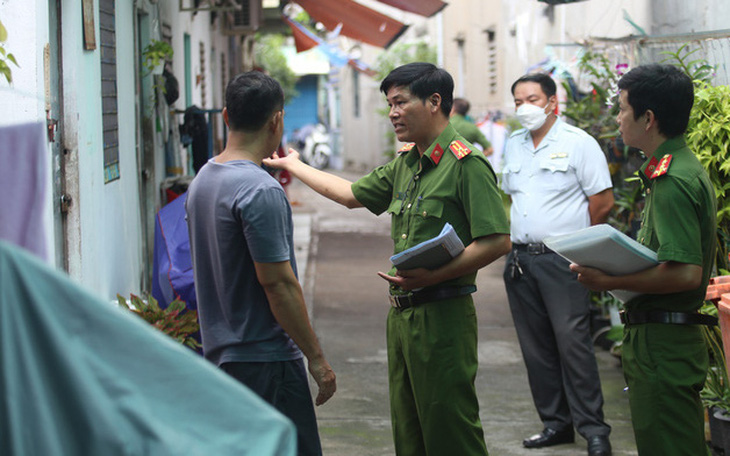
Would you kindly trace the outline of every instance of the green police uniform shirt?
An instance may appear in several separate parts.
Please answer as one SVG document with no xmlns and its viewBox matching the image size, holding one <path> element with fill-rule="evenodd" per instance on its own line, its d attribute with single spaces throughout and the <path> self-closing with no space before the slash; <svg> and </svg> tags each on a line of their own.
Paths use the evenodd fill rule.
<svg viewBox="0 0 730 456">
<path fill-rule="evenodd" d="M 480 144 L 484 150 L 488 149 L 492 145 L 479 128 L 473 123 L 463 116 L 459 114 L 455 114 L 450 117 L 450 122 L 456 132 L 472 144 Z"/>
<path fill-rule="evenodd" d="M 625 304 L 628 310 L 657 310 L 691 312 L 697 310 L 702 305 L 713 266 L 716 246 L 716 201 L 714 189 L 705 170 L 687 146 L 684 137 L 680 136 L 666 141 L 658 148 L 653 157 L 648 159 L 642 167 L 639 174 L 644 184 L 646 194 L 642 225 L 638 235 L 639 242 L 657 253 L 659 262 L 672 261 L 702 266 L 702 284 L 697 289 L 668 294 L 646 294 L 638 296 Z"/>
<path fill-rule="evenodd" d="M 447 221 L 452 225 L 465 246 L 477 238 L 494 234 L 509 234 L 509 226 L 498 189 L 496 176 L 491 166 L 482 153 L 464 145 L 464 138 L 449 124 L 421 158 L 413 144 L 405 146 L 392 161 L 377 168 L 351 185 L 355 198 L 376 216 L 386 211 L 391 215 L 391 236 L 394 242 L 394 253 L 400 252 L 438 235 Z M 476 277 L 475 272 L 443 283 L 450 285 L 473 285 Z"/>
</svg>

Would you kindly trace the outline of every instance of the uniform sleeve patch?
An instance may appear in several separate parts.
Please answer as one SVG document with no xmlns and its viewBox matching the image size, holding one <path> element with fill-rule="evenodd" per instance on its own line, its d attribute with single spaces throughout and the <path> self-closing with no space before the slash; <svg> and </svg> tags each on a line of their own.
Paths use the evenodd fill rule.
<svg viewBox="0 0 730 456">
<path fill-rule="evenodd" d="M 470 154 L 471 150 L 459 140 L 455 140 L 450 143 L 449 147 L 454 154 L 458 160 L 460 160 Z"/>
<path fill-rule="evenodd" d="M 667 173 L 672 159 L 672 155 L 670 154 L 663 157 L 659 162 L 655 170 L 651 173 L 650 179 L 654 179 Z"/>
</svg>

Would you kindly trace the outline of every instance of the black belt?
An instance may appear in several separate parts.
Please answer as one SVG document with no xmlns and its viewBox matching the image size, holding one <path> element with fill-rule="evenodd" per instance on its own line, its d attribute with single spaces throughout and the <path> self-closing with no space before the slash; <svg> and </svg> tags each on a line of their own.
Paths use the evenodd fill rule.
<svg viewBox="0 0 730 456">
<path fill-rule="evenodd" d="M 634 325 L 650 323 L 675 324 L 688 325 L 703 325 L 712 326 L 718 324 L 718 319 L 713 316 L 697 313 L 670 312 L 664 311 L 620 311 L 621 322 L 627 325 Z"/>
<path fill-rule="evenodd" d="M 521 251 L 527 252 L 528 254 L 535 255 L 549 253 L 553 253 L 555 252 L 544 245 L 546 244 L 540 243 L 530 243 L 526 244 L 513 244 L 513 246 L 516 250 Z"/>
<path fill-rule="evenodd" d="M 476 292 L 476 285 L 469 285 L 467 286 L 460 286 L 444 287 L 414 292 L 404 295 L 389 295 L 390 302 L 392 306 L 399 310 L 406 309 L 424 303 L 437 301 L 467 295 Z"/>
</svg>

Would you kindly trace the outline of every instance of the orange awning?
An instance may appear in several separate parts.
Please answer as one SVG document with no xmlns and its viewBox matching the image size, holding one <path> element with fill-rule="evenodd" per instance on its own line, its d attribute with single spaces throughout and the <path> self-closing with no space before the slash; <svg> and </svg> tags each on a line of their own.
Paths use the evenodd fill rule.
<svg viewBox="0 0 730 456">
<path fill-rule="evenodd" d="M 442 10 L 447 4 L 439 0 L 377 0 L 380 2 L 405 11 L 421 15 L 426 17 L 430 17 Z"/>
<path fill-rule="evenodd" d="M 322 23 L 329 30 L 333 30 L 342 22 L 341 34 L 348 37 L 379 47 L 386 48 L 391 44 L 406 30 L 408 26 L 385 15 L 364 6 L 352 0 L 295 0 L 314 20 Z M 387 0 L 386 4 L 390 1 L 403 2 L 403 0 Z M 414 1 L 404 3 L 418 3 Z M 425 1 L 426 4 L 432 1 Z"/>
</svg>

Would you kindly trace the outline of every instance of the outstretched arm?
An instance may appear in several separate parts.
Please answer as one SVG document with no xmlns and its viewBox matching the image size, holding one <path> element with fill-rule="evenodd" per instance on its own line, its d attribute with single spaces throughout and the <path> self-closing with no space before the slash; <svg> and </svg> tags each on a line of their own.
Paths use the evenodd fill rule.
<svg viewBox="0 0 730 456">
<path fill-rule="evenodd" d="M 703 268 L 698 265 L 668 261 L 643 271 L 632 274 L 617 276 L 608 275 L 597 269 L 571 264 L 570 269 L 578 274 L 578 281 L 593 291 L 604 291 L 617 289 L 626 290 L 649 294 L 667 294 L 695 289 L 701 285 Z"/>
<path fill-rule="evenodd" d="M 351 189 L 351 182 L 338 176 L 316 169 L 302 162 L 299 158 L 299 153 L 293 149 L 289 149 L 289 154 L 285 157 L 279 157 L 275 154 L 270 158 L 264 159 L 263 162 L 266 166 L 279 169 L 286 169 L 292 175 L 300 180 L 318 193 L 348 208 L 357 208 L 362 206 L 355 197 Z"/>
<path fill-rule="evenodd" d="M 263 287 L 269 302 L 271 310 L 276 320 L 299 347 L 307 358 L 309 371 L 318 386 L 319 391 L 315 401 L 316 405 L 324 404 L 336 392 L 336 378 L 333 370 L 326 360 L 309 320 L 301 288 L 289 261 L 273 263 L 262 263 L 254 262 L 257 278 Z"/>
<path fill-rule="evenodd" d="M 423 269 L 398 270 L 395 277 L 382 272 L 377 272 L 380 277 L 406 290 L 410 290 L 438 284 L 476 271 L 489 264 L 509 252 L 511 247 L 510 236 L 506 234 L 493 234 L 493 235 L 477 238 L 468 245 L 462 253 L 441 267 L 433 270 Z"/>
</svg>

